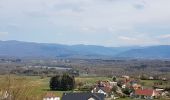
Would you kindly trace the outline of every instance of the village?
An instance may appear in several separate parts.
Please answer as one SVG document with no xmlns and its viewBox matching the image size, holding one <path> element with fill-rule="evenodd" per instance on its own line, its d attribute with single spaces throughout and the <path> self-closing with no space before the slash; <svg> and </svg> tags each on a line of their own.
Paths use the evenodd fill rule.
<svg viewBox="0 0 170 100">
<path fill-rule="evenodd" d="M 160 65 L 164 67 L 166 63 L 169 66 L 169 62 L 165 61 L 161 61 L 161 63 L 155 60 L 148 63 L 145 61 L 128 60 L 130 61 L 122 60 L 81 60 L 59 60 L 61 59 L 50 62 L 46 60 L 42 61 L 36 60 L 34 64 L 31 60 L 31 64 L 25 61 L 23 62 L 27 64 L 22 65 L 21 62 L 19 63 L 14 60 L 16 62 L 10 62 L 13 65 L 9 65 L 9 62 L 3 60 L 0 62 L 6 64 L 4 65 L 1 64 L 2 68 L 0 78 L 0 100 L 130 100 L 134 99 L 143 100 L 149 100 L 153 99 L 160 100 L 170 100 L 170 81 L 169 72 L 164 72 L 159 71 Z M 154 65 L 155 70 L 151 70 L 152 65 Z M 5 66 L 12 66 L 11 69 Z M 40 61 L 42 63 L 36 63 Z M 117 66 L 120 66 L 119 70 Z"/>
<path fill-rule="evenodd" d="M 65 69 L 65 71 L 60 74 L 53 74 L 52 76 L 44 75 L 38 75 L 40 76 L 27 74 L 25 76 L 21 74 L 14 74 L 12 70 L 11 73 L 7 75 L 0 75 L 0 80 L 2 80 L 0 83 L 0 100 L 130 100 L 134 99 L 143 100 L 150 100 L 154 99 L 159 100 L 169 100 L 170 98 L 170 81 L 169 77 L 165 77 L 168 75 L 154 75 L 152 76 L 147 74 L 135 75 L 127 75 L 99 76 L 90 76 L 73 69 Z"/>
<path fill-rule="evenodd" d="M 70 92 L 64 92 L 62 96 L 63 97 L 58 97 L 58 96 L 53 94 L 49 92 L 46 95 L 43 99 L 44 100 L 116 100 L 114 99 L 121 100 L 129 100 L 134 99 L 143 100 L 141 99 L 149 100 L 153 99 L 162 100 L 166 100 L 170 99 L 170 95 L 169 88 L 161 88 L 161 85 L 169 84 L 167 79 L 166 78 L 162 78 L 158 81 L 155 81 L 152 87 L 145 86 L 145 84 L 141 84 L 140 79 L 136 79 L 128 76 L 122 76 L 122 77 L 118 79 L 118 78 L 114 76 L 111 81 L 109 80 L 104 81 L 102 80 L 97 81 L 91 89 L 90 91 L 80 91 L 80 87 L 83 87 L 83 84 L 79 83 L 78 86 L 78 88 Z M 149 78 L 145 80 L 153 81 L 155 80 L 154 77 L 147 77 Z M 156 80 L 158 80 L 157 78 Z"/>
</svg>

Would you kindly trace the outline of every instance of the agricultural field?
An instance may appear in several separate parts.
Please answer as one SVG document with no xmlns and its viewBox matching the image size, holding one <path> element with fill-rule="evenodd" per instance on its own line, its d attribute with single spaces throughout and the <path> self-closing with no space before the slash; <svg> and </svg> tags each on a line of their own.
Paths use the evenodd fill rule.
<svg viewBox="0 0 170 100">
<path fill-rule="evenodd" d="M 38 76 L 26 76 L 6 75 L 1 75 L 0 78 L 0 90 L 3 91 L 7 90 L 9 89 L 16 97 L 17 98 L 21 99 L 22 98 L 32 100 L 32 99 L 41 100 L 44 95 L 45 97 L 46 93 L 51 92 L 60 97 L 62 97 L 63 92 L 66 92 L 66 91 L 50 91 L 49 84 L 50 79 L 49 77 L 43 78 L 43 79 Z M 82 82 L 84 84 L 94 84 L 99 80 L 111 80 L 111 78 L 103 77 L 78 77 L 74 80 L 76 80 L 76 82 Z M 68 91 L 67 92 L 71 92 L 72 91 Z"/>
<path fill-rule="evenodd" d="M 49 82 L 50 78 L 45 78 L 41 79 L 40 77 L 36 76 L 18 76 L 12 75 L 11 77 L 10 75 L 10 80 L 9 80 L 9 76 L 0 76 L 0 90 L 7 90 L 9 87 L 12 92 L 16 91 L 19 93 L 15 93 L 20 99 L 22 95 L 27 97 L 28 96 L 30 100 L 31 97 L 35 100 L 35 99 L 40 100 L 42 100 L 42 97 L 46 95 L 46 93 L 51 92 L 55 94 L 60 97 L 63 95 L 61 94 L 65 91 L 50 91 L 49 84 Z"/>
</svg>

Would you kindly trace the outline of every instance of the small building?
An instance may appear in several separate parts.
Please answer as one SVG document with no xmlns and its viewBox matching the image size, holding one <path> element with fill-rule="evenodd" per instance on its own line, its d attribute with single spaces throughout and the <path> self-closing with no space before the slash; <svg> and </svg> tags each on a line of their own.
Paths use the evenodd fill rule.
<svg viewBox="0 0 170 100">
<path fill-rule="evenodd" d="M 162 92 L 161 96 L 164 97 L 166 97 L 167 98 L 169 94 L 169 92 L 167 91 L 163 91 L 165 92 Z"/>
<path fill-rule="evenodd" d="M 150 76 L 149 79 L 150 80 L 154 80 L 154 77 Z"/>
<path fill-rule="evenodd" d="M 167 78 L 162 78 L 163 81 L 167 81 Z"/>
<path fill-rule="evenodd" d="M 134 90 L 142 89 L 142 86 L 138 84 L 133 84 L 132 87 Z"/>
<path fill-rule="evenodd" d="M 98 93 L 63 93 L 62 100 L 104 100 L 105 97 L 104 94 Z"/>
<path fill-rule="evenodd" d="M 122 78 L 124 78 L 128 80 L 130 79 L 130 77 L 126 75 L 123 75 Z"/>
<path fill-rule="evenodd" d="M 52 93 L 48 93 L 44 96 L 43 100 L 60 100 L 60 97 L 57 96 Z"/>
<path fill-rule="evenodd" d="M 126 84 L 124 84 L 120 87 L 124 89 L 127 87 Z"/>
<path fill-rule="evenodd" d="M 109 82 L 112 87 L 115 86 L 117 86 L 117 82 Z"/>
</svg>

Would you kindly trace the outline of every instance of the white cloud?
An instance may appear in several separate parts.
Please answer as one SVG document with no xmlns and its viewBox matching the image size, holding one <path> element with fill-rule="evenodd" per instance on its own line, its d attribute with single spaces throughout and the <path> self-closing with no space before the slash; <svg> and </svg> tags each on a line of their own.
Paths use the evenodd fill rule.
<svg viewBox="0 0 170 100">
<path fill-rule="evenodd" d="M 96 44 L 107 45 L 107 39 L 111 40 L 114 44 L 116 42 L 119 44 L 126 44 L 127 41 L 129 41 L 129 44 L 151 44 L 162 43 L 159 39 L 154 37 L 155 35 L 159 35 L 162 33 L 156 33 L 155 29 L 156 30 L 167 28 L 169 32 L 170 22 L 170 13 L 169 8 L 170 0 L 0 0 L 0 21 L 3 25 L 2 27 L 0 24 L 0 30 L 6 30 L 13 33 L 17 38 L 17 34 L 25 34 L 29 31 L 29 37 L 34 37 L 35 34 L 47 32 L 49 37 L 53 35 L 49 33 L 62 33 L 59 38 L 56 39 L 56 43 L 64 40 L 62 39 L 68 39 L 65 41 L 75 41 L 77 42 L 81 40 L 84 41 L 88 41 L 88 43 L 94 43 L 94 39 Z M 14 32 L 14 28 L 9 27 L 8 23 L 12 23 L 15 25 L 19 25 L 19 29 L 15 29 L 18 30 Z M 65 38 L 70 36 L 68 34 L 72 35 L 83 34 L 81 33 L 87 33 L 82 35 L 81 35 L 77 38 Z M 165 36 L 162 36 L 162 38 L 169 38 L 169 35 Z M 90 36 L 94 36 L 92 40 Z M 115 37 L 119 37 L 116 41 Z M 131 33 L 135 31 L 136 33 Z M 22 36 L 28 36 L 24 35 Z"/>
<path fill-rule="evenodd" d="M 73 1 L 67 0 L 33 0 L 26 1 L 20 0 L 15 0 L 15 2 L 8 0 L 2 0 L 4 1 L 0 1 L 1 5 L 3 5 L 3 9 L 0 11 L 9 16 L 16 16 L 27 17 L 26 13 L 31 13 L 33 17 L 48 16 L 48 20 L 49 18 L 50 20 L 52 16 L 53 21 L 60 19 L 61 16 L 64 21 L 67 18 L 74 19 L 72 20 L 76 21 L 76 19 L 82 19 L 80 20 L 78 25 L 84 24 L 87 25 L 91 25 L 100 27 L 104 27 L 107 25 L 116 25 L 125 27 L 126 26 L 133 26 L 137 24 L 144 23 L 158 22 L 165 21 L 169 20 L 170 14 L 168 10 L 169 9 L 170 9 L 169 5 L 170 1 L 168 0 L 161 1 L 159 0 L 145 0 L 145 4 L 143 0 L 126 0 L 128 1 L 120 0 L 109 0 L 105 1 L 103 0 L 99 1 L 95 0 L 71 0 Z M 133 5 L 137 6 L 137 8 L 142 8 L 140 7 L 146 8 L 142 11 L 137 11 L 135 6 Z M 68 22 L 68 21 L 64 24 L 71 23 L 72 23 L 72 21 Z M 36 15 L 39 14 L 39 16 Z M 147 6 L 144 5 L 149 5 Z"/>
<path fill-rule="evenodd" d="M 118 39 L 120 40 L 117 40 L 122 42 L 119 44 L 127 45 L 125 46 L 132 45 L 139 45 L 143 46 L 150 45 L 160 45 L 161 44 L 161 40 L 155 37 L 152 37 L 148 36 L 152 34 L 150 33 L 145 33 L 133 32 L 128 36 L 119 36 Z"/>
<path fill-rule="evenodd" d="M 124 41 L 130 42 L 134 42 L 138 40 L 139 39 L 135 38 L 124 36 L 119 36 L 118 38 Z"/>
</svg>

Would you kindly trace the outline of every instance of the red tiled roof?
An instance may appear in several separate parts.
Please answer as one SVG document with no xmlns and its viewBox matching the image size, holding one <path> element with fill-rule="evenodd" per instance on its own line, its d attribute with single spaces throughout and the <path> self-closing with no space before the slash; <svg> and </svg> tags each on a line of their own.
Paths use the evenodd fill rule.
<svg viewBox="0 0 170 100">
<path fill-rule="evenodd" d="M 137 89 L 139 90 L 135 90 L 135 94 L 138 95 L 151 96 L 152 96 L 152 95 L 154 91 L 155 90 L 149 89 Z"/>
</svg>

